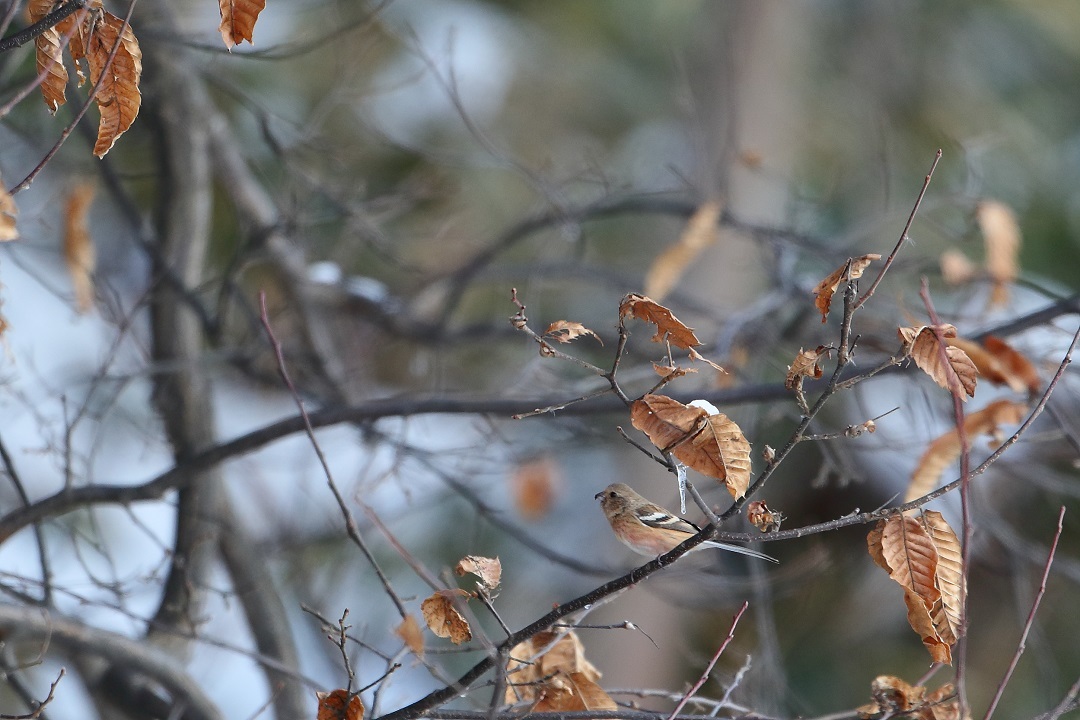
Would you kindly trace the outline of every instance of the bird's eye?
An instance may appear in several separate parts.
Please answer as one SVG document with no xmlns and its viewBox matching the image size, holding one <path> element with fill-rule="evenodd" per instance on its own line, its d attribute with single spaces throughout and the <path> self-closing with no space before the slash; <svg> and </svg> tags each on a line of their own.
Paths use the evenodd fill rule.
<svg viewBox="0 0 1080 720">
<path fill-rule="evenodd" d="M 618 494 L 614 491 L 610 491 L 608 495 L 611 498 L 615 498 L 617 495 Z"/>
</svg>

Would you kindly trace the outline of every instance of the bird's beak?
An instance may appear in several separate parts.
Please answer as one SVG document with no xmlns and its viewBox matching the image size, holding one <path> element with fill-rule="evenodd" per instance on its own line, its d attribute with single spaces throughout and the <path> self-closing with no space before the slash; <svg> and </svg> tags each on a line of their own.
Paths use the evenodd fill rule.
<svg viewBox="0 0 1080 720">
<path fill-rule="evenodd" d="M 594 499 L 601 499 L 604 494 L 604 491 L 600 491 L 594 495 Z"/>
</svg>

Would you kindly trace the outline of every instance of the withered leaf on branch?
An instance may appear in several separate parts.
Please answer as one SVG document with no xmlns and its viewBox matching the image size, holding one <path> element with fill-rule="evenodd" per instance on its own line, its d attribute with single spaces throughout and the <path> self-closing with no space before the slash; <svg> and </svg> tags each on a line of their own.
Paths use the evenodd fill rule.
<svg viewBox="0 0 1080 720">
<path fill-rule="evenodd" d="M 840 283 L 846 279 L 849 265 L 850 265 L 850 279 L 860 278 L 868 265 L 873 261 L 881 258 L 880 254 L 868 254 L 855 258 L 851 258 L 834 271 L 817 285 L 812 292 L 816 296 L 815 305 L 822 314 L 822 323 L 826 322 L 830 310 L 832 298 Z"/>
<path fill-rule="evenodd" d="M 498 587 L 501 581 L 501 563 L 498 557 L 490 558 L 479 556 L 469 555 L 459 560 L 454 570 L 457 575 L 462 576 L 467 573 L 471 573 L 479 577 L 486 588 L 492 590 Z"/>
<path fill-rule="evenodd" d="M 951 649 L 962 633 L 963 572 L 959 540 L 939 512 L 927 512 L 919 519 L 909 516 L 895 515 L 879 522 L 869 533 L 867 539 L 868 550 L 875 563 L 890 573 L 890 577 L 904 588 L 908 622 L 921 639 L 935 662 L 951 664 Z"/>
<path fill-rule="evenodd" d="M 929 693 L 924 686 L 912 686 L 896 676 L 879 676 L 872 682 L 871 691 L 873 702 L 858 708 L 860 716 L 867 719 L 880 716 L 902 716 L 916 720 L 960 720 L 958 703 L 955 688 L 950 682 Z"/>
<path fill-rule="evenodd" d="M 64 216 L 63 255 L 74 289 L 77 309 L 81 313 L 89 312 L 93 305 L 94 286 L 93 273 L 96 267 L 96 251 L 89 232 L 87 218 L 95 190 L 94 184 L 88 182 L 82 182 L 75 186 L 66 199 Z"/>
<path fill-rule="evenodd" d="M 137 40 L 130 26 L 125 26 L 124 19 L 102 10 L 100 18 L 94 25 L 86 47 L 86 57 L 90 70 L 90 81 L 95 84 L 104 73 L 104 79 L 95 98 L 100 115 L 98 134 L 93 152 L 99 159 L 108 153 L 119 137 L 131 126 L 138 114 L 141 104 L 141 94 L 139 87 L 142 69 L 142 54 Z M 107 65 L 109 56 L 119 42 L 113 63 Z"/>
<path fill-rule="evenodd" d="M 569 343 L 578 337 L 585 335 L 591 336 L 603 345 L 602 341 L 597 334 L 580 323 L 571 321 L 560 320 L 550 324 L 543 335 L 562 343 Z"/>
<path fill-rule="evenodd" d="M 226 47 L 230 50 L 245 40 L 253 45 L 253 30 L 259 15 L 265 7 L 265 0 L 219 0 L 219 8 L 221 19 L 219 29 Z"/>
<path fill-rule="evenodd" d="M 756 527 L 761 533 L 767 533 L 776 532 L 780 530 L 781 525 L 785 518 L 783 513 L 770 509 L 764 501 L 752 501 L 747 506 L 747 517 L 750 523 Z"/>
<path fill-rule="evenodd" d="M 6 188 L 0 180 L 0 242 L 5 242 L 17 239 L 19 236 L 16 224 L 18 213 L 18 208 L 12 196 L 7 192 Z"/>
<path fill-rule="evenodd" d="M 549 678 L 543 681 L 540 686 L 540 696 L 533 709 L 536 712 L 567 712 L 589 710 L 617 710 L 618 706 L 612 699 L 599 685 L 582 673 L 569 673 L 559 669 Z"/>
<path fill-rule="evenodd" d="M 317 720 L 362 720 L 364 713 L 364 707 L 359 694 L 350 695 L 346 689 L 339 689 L 329 692 L 316 692 L 318 703 Z"/>
<path fill-rule="evenodd" d="M 823 371 L 819 364 L 822 358 L 828 356 L 830 349 L 826 346 L 820 346 L 812 350 L 801 350 L 788 368 L 788 372 L 785 381 L 785 385 L 790 391 L 795 388 L 800 378 L 808 377 L 815 379 L 822 377 Z"/>
<path fill-rule="evenodd" d="M 460 644 L 472 639 L 471 629 L 466 619 L 454 606 L 453 597 L 465 598 L 470 596 L 466 592 L 458 589 L 438 591 L 423 601 L 421 607 L 422 612 L 426 625 L 436 636 L 448 638 L 455 644 Z"/>
<path fill-rule="evenodd" d="M 594 683 L 600 679 L 601 673 L 585 658 L 583 645 L 577 635 L 572 631 L 561 634 L 554 631 L 544 631 L 517 645 L 510 652 L 506 670 L 508 683 L 505 695 L 506 702 L 510 704 L 521 701 L 532 702 L 540 698 L 542 691 L 541 680 L 558 672 L 570 675 L 577 675 Z"/>
<path fill-rule="evenodd" d="M 1041 387 L 1041 381 L 1034 365 L 1024 356 L 1001 339 L 994 336 L 986 336 L 981 344 L 962 338 L 949 338 L 945 341 L 951 346 L 959 347 L 971 358 L 980 375 L 996 385 L 1006 385 L 1015 392 L 1038 393 Z"/>
<path fill-rule="evenodd" d="M 1020 228 L 1014 213 L 1008 206 L 1001 202 L 988 200 L 979 203 L 976 210 L 977 220 L 984 239 L 986 255 L 986 270 L 994 284 L 991 297 L 991 306 L 1001 306 L 1007 303 L 1009 295 L 1009 285 L 1015 281 L 1019 273 L 1018 257 L 1022 239 Z"/>
<path fill-rule="evenodd" d="M 917 464 L 904 497 L 905 503 L 924 496 L 936 488 L 944 471 L 960 456 L 961 448 L 958 431 L 954 428 L 933 440 Z M 995 434 L 1001 425 L 1014 425 L 1020 423 L 1027 411 L 1027 405 L 1023 403 L 1004 399 L 991 402 L 983 409 L 965 416 L 964 423 L 965 434 L 970 444 L 978 435 Z"/>
<path fill-rule="evenodd" d="M 941 594 L 940 602 L 944 617 L 938 617 L 936 612 L 932 613 L 935 627 L 939 635 L 951 645 L 962 635 L 963 603 L 965 594 L 961 547 L 959 539 L 940 513 L 936 511 L 925 511 L 919 519 L 938 552 L 938 564 L 936 570 L 936 584 Z"/>
<path fill-rule="evenodd" d="M 684 464 L 702 474 L 722 481 L 734 498 L 742 497 L 748 488 L 751 468 L 750 455 L 751 447 L 738 425 L 721 413 L 711 415 L 702 408 L 684 405 L 666 396 L 649 394 L 631 404 L 631 420 L 634 427 L 648 435 L 651 442 L 664 452 L 670 452 Z"/>
<path fill-rule="evenodd" d="M 409 613 L 395 629 L 395 633 L 415 655 L 420 656 L 424 655 L 424 638 L 419 624 L 413 615 Z"/>
<path fill-rule="evenodd" d="M 978 371 L 974 363 L 961 348 L 939 343 L 934 326 L 898 327 L 898 336 L 905 345 L 905 351 L 926 374 L 944 389 L 957 392 L 964 401 L 974 395 Z M 936 327 L 945 342 L 956 337 L 956 328 L 948 323 Z"/>
<path fill-rule="evenodd" d="M 54 25 L 35 39 L 36 67 L 38 74 L 45 70 L 46 74 L 40 86 L 43 99 L 50 113 L 54 115 L 58 108 L 66 103 L 66 89 L 68 78 L 68 73 L 63 63 L 63 53 L 61 45 L 61 36 Z"/>
<path fill-rule="evenodd" d="M 677 319 L 668 308 L 643 295 L 631 292 L 622 299 L 619 310 L 621 317 L 631 316 L 657 326 L 657 332 L 651 339 L 655 342 L 662 342 L 666 339 L 673 345 L 688 350 L 701 344 L 700 340 L 695 336 L 693 330 Z"/>
<path fill-rule="evenodd" d="M 645 294 L 661 301 L 676 284 L 690 264 L 702 251 L 717 240 L 717 225 L 722 212 L 722 204 L 715 199 L 702 204 L 689 219 L 678 241 L 661 252 L 654 261 L 647 272 L 645 282 Z"/>
</svg>

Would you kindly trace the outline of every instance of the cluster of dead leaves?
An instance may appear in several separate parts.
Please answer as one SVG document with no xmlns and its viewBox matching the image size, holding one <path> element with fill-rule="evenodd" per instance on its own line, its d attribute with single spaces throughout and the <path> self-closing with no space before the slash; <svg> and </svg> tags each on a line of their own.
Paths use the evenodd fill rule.
<svg viewBox="0 0 1080 720">
<path fill-rule="evenodd" d="M 100 114 L 99 129 L 93 152 L 99 158 L 104 156 L 135 120 L 141 105 L 140 81 L 142 70 L 142 53 L 133 31 L 124 19 L 110 13 L 103 8 L 101 0 L 90 0 L 86 7 L 77 11 L 35 38 L 37 68 L 45 76 L 41 84 L 41 93 L 51 113 L 66 103 L 67 69 L 64 64 L 64 43 L 75 66 L 80 86 L 84 85 L 87 77 L 80 62 L 84 61 L 89 70 L 89 79 L 98 89 L 94 99 Z M 31 0 L 28 7 L 32 22 L 38 22 L 54 9 L 52 0 Z"/>
<path fill-rule="evenodd" d="M 1019 275 L 1019 252 L 1022 242 L 1022 235 L 1015 214 L 1007 205 L 998 201 L 984 200 L 976 206 L 976 219 L 983 237 L 985 252 L 985 273 L 992 283 L 990 307 L 1002 307 L 1008 302 L 1010 286 Z M 953 249 L 941 254 L 940 263 L 943 278 L 950 284 L 962 284 L 975 279 L 979 274 L 977 268 L 968 257 L 958 250 Z"/>
<path fill-rule="evenodd" d="M 859 715 L 864 718 L 899 716 L 916 720 L 960 720 L 959 702 L 954 685 L 948 682 L 934 691 L 929 691 L 923 686 L 913 686 L 896 676 L 879 676 L 872 682 L 871 691 L 873 702 L 858 708 Z"/>
<path fill-rule="evenodd" d="M 951 665 L 951 647 L 963 633 L 963 606 L 964 598 L 962 558 L 959 540 L 940 513 L 930 510 L 917 518 L 905 515 L 896 515 L 879 522 L 867 537 L 868 550 L 875 563 L 886 571 L 904 590 L 909 624 L 921 638 L 934 661 Z"/>
<path fill-rule="evenodd" d="M 125 20 L 105 10 L 101 0 L 90 0 L 87 4 L 35 38 L 37 70 L 44 76 L 40 86 L 44 101 L 52 114 L 66 102 L 68 71 L 64 63 L 65 46 L 75 67 L 80 88 L 88 78 L 82 64 L 89 70 L 89 80 L 97 89 L 94 99 L 100 114 L 99 129 L 93 152 L 99 158 L 107 154 L 121 135 L 128 130 L 138 115 L 141 105 L 142 52 L 133 30 Z M 265 6 L 265 0 L 218 0 L 221 19 L 219 29 L 226 47 L 230 49 L 244 40 L 252 42 L 255 21 Z M 40 21 L 56 8 L 53 0 L 29 0 L 28 11 L 32 22 Z M 0 239 L 4 235 L 0 224 Z"/>
<path fill-rule="evenodd" d="M 459 608 L 459 603 L 465 603 L 479 592 L 494 593 L 501 583 L 501 564 L 498 558 L 491 558 L 470 555 L 461 559 L 455 567 L 455 573 L 460 576 L 472 574 L 479 578 L 477 591 L 468 591 L 458 588 L 438 590 L 422 602 L 421 611 L 426 625 L 436 636 L 449 639 L 453 644 L 461 644 L 472 639 L 471 627 Z M 422 655 L 424 648 L 423 636 L 413 616 L 409 614 L 394 631 L 416 655 Z"/>
<path fill-rule="evenodd" d="M 530 703 L 530 712 L 564 712 L 586 710 L 617 710 L 617 705 L 598 684 L 601 674 L 585 657 L 582 643 L 573 631 L 561 633 L 546 630 L 512 648 L 507 665 L 507 686 L 504 701 L 509 704 Z"/>
<path fill-rule="evenodd" d="M 631 404 L 631 419 L 633 426 L 647 435 L 652 443 L 664 453 L 670 453 L 682 463 L 702 474 L 722 481 L 735 499 L 742 497 L 748 489 L 751 471 L 751 446 L 736 423 L 721 413 L 711 414 L 701 407 L 686 405 L 664 395 L 648 394 Z"/>
</svg>

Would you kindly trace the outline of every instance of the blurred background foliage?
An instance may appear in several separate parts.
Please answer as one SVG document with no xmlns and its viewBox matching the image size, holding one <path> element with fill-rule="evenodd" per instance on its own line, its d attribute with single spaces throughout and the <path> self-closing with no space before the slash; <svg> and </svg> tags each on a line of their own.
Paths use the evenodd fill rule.
<svg viewBox="0 0 1080 720">
<path fill-rule="evenodd" d="M 705 354 L 732 369 L 723 380 L 703 371 L 676 384 L 680 392 L 780 382 L 798 347 L 836 342 L 836 320 L 820 326 L 808 291 L 848 255 L 890 251 L 938 147 L 944 156 L 899 262 L 855 327 L 867 354 L 895 350 L 894 328 L 923 316 L 918 278 L 928 276 L 939 308 L 966 333 L 975 333 L 1080 289 L 1080 6 L 1066 0 L 866 3 L 834 0 L 800 2 L 399 0 L 378 5 L 330 0 L 268 0 L 251 49 L 220 50 L 212 1 L 171 2 L 176 27 L 133 25 L 143 45 L 173 47 L 177 64 L 201 78 L 301 253 L 348 372 L 348 402 L 414 395 L 572 399 L 601 385 L 575 367 L 544 359 L 506 323 L 515 286 L 537 331 L 558 319 L 578 320 L 602 335 L 604 346 L 580 339 L 571 350 L 602 366 L 610 363 L 619 298 L 642 288 L 646 271 L 702 201 L 718 197 L 726 210 L 719 241 L 696 260 L 666 303 L 706 341 Z M 512 422 L 500 416 L 393 419 L 323 434 L 348 493 L 374 505 L 413 555 L 435 570 L 468 553 L 501 556 L 507 568 L 499 608 L 513 629 L 634 563 L 611 536 L 591 495 L 617 478 L 659 501 L 673 503 L 674 483 L 614 432 L 626 415 L 558 413 Z M 587 650 L 611 687 L 680 689 L 699 674 L 744 598 L 751 608 L 715 677 L 727 684 L 749 654 L 754 659 L 734 698 L 770 717 L 813 716 L 863 704 L 874 676 L 893 673 L 913 682 L 928 668 L 927 655 L 905 622 L 901 594 L 869 561 L 862 527 L 765 548 L 784 562 L 773 571 L 728 558 L 693 558 L 596 611 L 589 622 L 633 621 L 648 633 L 583 630 Z M 999 717 L 1027 717 L 1051 708 L 1080 674 L 1076 644 L 1077 550 L 1076 377 L 1060 388 L 1060 414 L 977 483 L 968 682 L 975 710 L 983 709 L 1016 647 L 1060 503 L 1067 503 L 1065 550 Z M 133 241 L 139 233 L 107 191 L 94 209 L 99 318 L 74 318 L 61 268 L 58 200 L 70 179 L 96 175 L 129 193 L 137 218 L 151 219 L 164 189 L 156 177 L 155 98 L 149 95 L 138 121 L 103 162 L 90 158 L 91 130 L 67 144 L 29 191 L 19 194 L 21 243 L 0 250 L 14 364 L 5 373 L 33 383 L 35 362 L 73 331 L 134 338 L 114 400 L 146 379 L 143 329 L 117 325 L 147 289 L 148 261 Z M 296 439 L 230 464 L 227 471 L 291 603 L 315 604 L 331 617 L 350 606 L 360 637 L 387 650 L 395 613 L 350 545 L 305 442 Z M 899 406 L 874 436 L 802 447 L 765 492 L 793 528 L 892 502 L 928 441 L 951 426 L 947 397 L 911 374 L 869 382 L 830 409 L 817 432 L 836 430 Z M 226 438 L 290 413 L 252 314 L 256 291 L 266 289 L 288 346 L 297 322 L 257 236 L 218 188 L 204 300 L 221 311 L 222 334 L 211 338 L 206 367 L 223 396 L 218 411 Z M 1007 308 L 988 311 L 985 283 L 950 289 L 941 282 L 937 259 L 947 247 L 982 257 L 974 205 L 990 197 L 1013 208 L 1024 232 L 1021 279 Z M 0 171 L 10 188 L 55 141 L 68 109 L 52 120 L 33 96 L 2 121 Z M 83 400 L 104 359 L 97 351 L 46 383 L 50 421 L 31 421 L 31 392 L 13 381 L 4 403 L 30 444 L 43 427 L 62 428 L 57 397 Z M 725 406 L 755 445 L 781 446 L 799 418 L 794 402 Z M 514 494 L 516 467 L 544 457 L 552 502 L 531 520 Z M 621 378 L 632 391 L 647 390 L 660 352 L 636 325 Z M 1015 339 L 1049 377 L 1069 336 L 1043 327 Z M 340 670 L 310 622 L 296 613 L 314 679 L 339 686 Z M 415 607 L 424 588 L 373 528 L 365 524 L 400 591 Z M 0 86 L 7 96 L 33 74 L 33 54 L 24 50 L 0 56 Z M 389 684 L 381 710 L 393 709 L 436 682 L 414 668 Z M 509 539 L 507 526 L 599 572 L 582 574 Z M 101 428 L 138 423 L 148 412 L 99 400 Z M 86 479 L 107 473 L 88 432 Z M 125 477 L 149 477 L 154 462 L 136 452 Z M 362 685 L 379 675 L 381 664 L 360 651 Z M 56 467 L 44 462 L 35 496 L 55 487 Z M 708 485 L 709 500 L 724 507 L 727 494 Z M 474 661 L 450 657 L 451 676 Z M 261 703 L 232 704 L 238 717 Z M 10 276 L 24 272 L 38 281 L 15 284 Z M 304 355 L 289 356 L 304 379 Z M 942 503 L 955 528 L 957 505 Z M 137 444 L 160 445 L 146 430 Z M 309 385 L 310 402 L 328 401 Z"/>
</svg>

